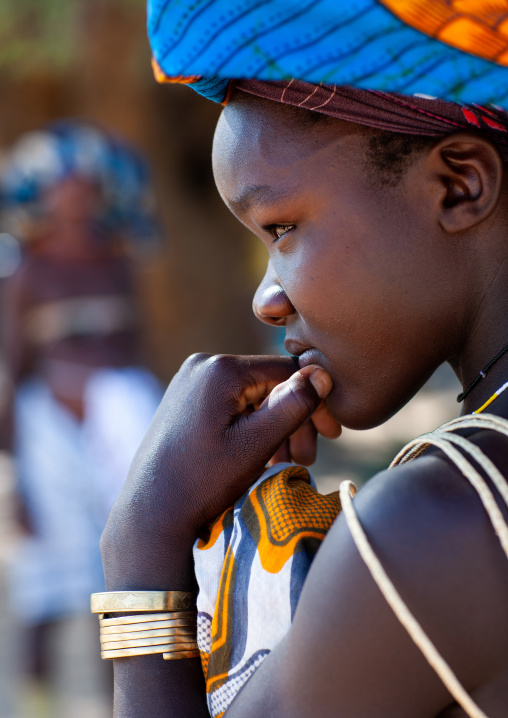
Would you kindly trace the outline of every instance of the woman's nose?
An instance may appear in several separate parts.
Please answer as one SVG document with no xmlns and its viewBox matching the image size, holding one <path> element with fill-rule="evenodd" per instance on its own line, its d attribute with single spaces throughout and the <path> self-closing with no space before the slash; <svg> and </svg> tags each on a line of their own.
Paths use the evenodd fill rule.
<svg viewBox="0 0 508 718">
<path fill-rule="evenodd" d="M 265 275 L 254 296 L 253 303 L 253 309 L 254 313 L 258 319 L 270 325 L 279 326 L 284 325 L 288 316 L 295 312 L 294 308 L 277 279 L 275 274 L 269 266 Z"/>
</svg>

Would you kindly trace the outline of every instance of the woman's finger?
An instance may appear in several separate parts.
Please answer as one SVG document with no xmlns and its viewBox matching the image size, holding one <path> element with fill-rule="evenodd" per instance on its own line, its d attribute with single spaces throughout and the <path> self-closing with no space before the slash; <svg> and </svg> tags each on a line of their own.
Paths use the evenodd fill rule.
<svg viewBox="0 0 508 718">
<path fill-rule="evenodd" d="M 289 357 L 255 356 L 242 357 L 240 363 L 238 357 L 226 357 L 222 359 L 227 363 L 229 359 L 234 363 L 241 375 L 241 388 L 236 398 L 238 405 L 238 415 L 250 407 L 257 409 L 270 394 L 275 387 L 289 379 L 294 373 L 297 368 L 293 359 Z"/>
<path fill-rule="evenodd" d="M 289 439 L 289 450 L 292 461 L 303 466 L 310 466 L 315 462 L 317 453 L 317 432 L 313 423 L 309 420 L 302 425 Z"/>
<path fill-rule="evenodd" d="M 339 437 L 342 431 L 342 427 L 338 421 L 333 416 L 330 412 L 324 400 L 322 401 L 312 416 L 311 419 L 318 433 L 325 437 L 325 438 L 334 439 Z"/>
<path fill-rule="evenodd" d="M 291 456 L 289 446 L 289 440 L 286 440 L 279 448 L 272 457 L 268 463 L 269 466 L 272 466 L 278 463 L 284 462 L 285 463 L 291 463 Z"/>
<path fill-rule="evenodd" d="M 258 410 L 241 417 L 237 425 L 238 429 L 251 437 L 250 441 L 252 446 L 265 447 L 269 457 L 307 421 L 319 405 L 321 400 L 331 391 L 333 384 L 330 375 L 322 368 L 316 365 L 310 365 L 296 372 L 287 380 L 277 385 L 269 395 L 262 403 Z M 297 442 L 295 452 L 307 461 L 311 458 L 310 452 Z"/>
</svg>

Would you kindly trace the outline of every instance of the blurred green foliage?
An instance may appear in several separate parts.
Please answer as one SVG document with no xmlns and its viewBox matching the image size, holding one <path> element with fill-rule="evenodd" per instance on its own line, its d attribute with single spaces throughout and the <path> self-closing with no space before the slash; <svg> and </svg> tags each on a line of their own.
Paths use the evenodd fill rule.
<svg viewBox="0 0 508 718">
<path fill-rule="evenodd" d="M 144 9 L 147 0 L 80 0 L 0 0 L 0 70 L 17 75 L 25 75 L 48 67 L 53 71 L 65 68 L 73 55 L 76 40 L 85 12 L 93 12 L 94 3 L 101 11 L 108 5 L 119 7 L 124 11 L 128 8 L 139 12 Z"/>
</svg>

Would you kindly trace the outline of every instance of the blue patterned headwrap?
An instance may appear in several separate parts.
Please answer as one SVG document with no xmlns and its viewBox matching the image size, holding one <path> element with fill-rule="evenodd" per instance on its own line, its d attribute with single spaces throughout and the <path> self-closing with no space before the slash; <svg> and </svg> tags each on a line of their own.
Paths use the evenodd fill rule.
<svg viewBox="0 0 508 718">
<path fill-rule="evenodd" d="M 156 72 L 160 80 L 186 82 L 203 95 L 218 102 L 226 101 L 230 79 L 287 80 L 293 78 L 309 82 L 342 85 L 407 95 L 422 94 L 456 102 L 487 104 L 494 103 L 508 109 L 508 8 L 506 3 L 476 0 L 148 0 L 148 27 Z"/>
</svg>

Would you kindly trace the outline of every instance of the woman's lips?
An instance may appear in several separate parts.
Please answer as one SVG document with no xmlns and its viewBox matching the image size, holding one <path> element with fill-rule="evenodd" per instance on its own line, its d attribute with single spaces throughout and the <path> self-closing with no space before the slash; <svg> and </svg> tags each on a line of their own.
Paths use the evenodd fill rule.
<svg viewBox="0 0 508 718">
<path fill-rule="evenodd" d="M 317 349 L 291 339 L 286 339 L 284 343 L 287 351 L 294 356 L 298 356 L 298 361 L 300 368 L 302 368 L 311 364 L 316 364 L 323 365 L 323 356 Z"/>
<path fill-rule="evenodd" d="M 302 353 L 298 358 L 300 368 L 313 364 L 323 366 L 323 358 L 320 352 L 314 348 L 310 348 Z"/>
<path fill-rule="evenodd" d="M 301 343 L 295 339 L 285 338 L 284 345 L 287 352 L 294 356 L 299 357 L 306 351 L 312 348 L 308 345 Z"/>
</svg>

